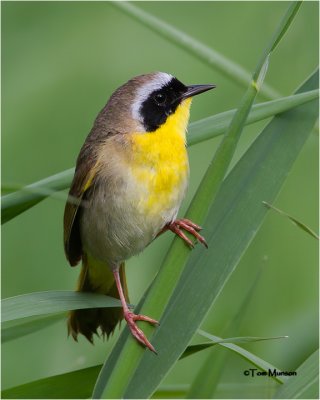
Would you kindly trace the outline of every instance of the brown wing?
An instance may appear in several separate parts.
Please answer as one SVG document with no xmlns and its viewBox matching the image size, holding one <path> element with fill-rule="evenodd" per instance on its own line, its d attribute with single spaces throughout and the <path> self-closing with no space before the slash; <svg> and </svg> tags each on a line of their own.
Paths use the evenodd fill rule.
<svg viewBox="0 0 320 400">
<path fill-rule="evenodd" d="M 64 247 L 66 256 L 71 266 L 75 266 L 80 260 L 82 256 L 82 246 L 80 234 L 79 219 L 84 196 L 87 190 L 93 185 L 97 169 L 97 160 L 93 153 L 89 143 L 85 143 L 78 157 L 76 169 L 69 193 L 69 198 L 67 203 L 66 203 L 64 215 Z"/>
</svg>

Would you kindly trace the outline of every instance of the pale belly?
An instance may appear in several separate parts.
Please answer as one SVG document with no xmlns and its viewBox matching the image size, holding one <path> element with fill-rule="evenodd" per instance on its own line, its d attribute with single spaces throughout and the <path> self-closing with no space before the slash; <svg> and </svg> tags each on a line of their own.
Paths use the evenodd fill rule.
<svg viewBox="0 0 320 400">
<path fill-rule="evenodd" d="M 123 171 L 115 183 L 111 184 L 107 181 L 98 184 L 93 190 L 93 199 L 84 210 L 81 217 L 80 225 L 82 242 L 84 249 L 97 259 L 108 262 L 111 267 L 143 250 L 156 236 L 166 224 L 175 219 L 186 191 L 188 179 L 188 165 L 186 157 L 186 165 L 182 168 L 177 168 L 169 163 L 162 166 L 161 170 L 155 171 L 144 166 L 130 170 Z"/>
</svg>

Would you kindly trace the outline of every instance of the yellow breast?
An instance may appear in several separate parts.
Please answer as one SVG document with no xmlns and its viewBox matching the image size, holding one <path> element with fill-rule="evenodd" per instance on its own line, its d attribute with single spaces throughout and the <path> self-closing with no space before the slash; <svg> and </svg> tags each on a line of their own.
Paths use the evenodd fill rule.
<svg viewBox="0 0 320 400">
<path fill-rule="evenodd" d="M 164 124 L 159 127 L 156 131 L 145 133 L 135 133 L 131 135 L 133 148 L 132 155 L 131 170 L 141 194 L 139 201 L 139 207 L 142 212 L 154 215 L 168 212 L 175 207 L 179 208 L 186 189 L 189 169 L 186 147 L 186 129 L 188 122 L 191 99 L 185 99 L 177 108 L 174 114 L 170 115 Z"/>
</svg>

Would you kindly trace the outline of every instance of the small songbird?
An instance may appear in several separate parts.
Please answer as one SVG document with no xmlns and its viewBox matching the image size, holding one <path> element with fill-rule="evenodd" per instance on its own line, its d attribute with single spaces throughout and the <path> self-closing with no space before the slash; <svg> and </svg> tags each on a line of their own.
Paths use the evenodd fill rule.
<svg viewBox="0 0 320 400">
<path fill-rule="evenodd" d="M 155 352 L 154 348 L 135 321 L 145 321 L 156 325 L 157 321 L 147 316 L 134 314 L 128 307 L 128 292 L 126 282 L 124 261 L 140 252 L 160 234 L 169 229 L 180 237 L 192 248 L 194 243 L 185 235 L 184 231 L 191 233 L 197 240 L 206 246 L 205 239 L 199 234 L 200 226 L 186 219 L 175 219 L 187 188 L 189 173 L 189 166 L 186 148 L 186 131 L 192 97 L 215 87 L 211 84 L 186 86 L 169 73 L 157 72 L 134 77 L 114 92 L 106 105 L 98 115 L 77 159 L 76 168 L 64 214 L 64 244 L 66 256 L 72 267 L 82 260 L 82 267 L 77 291 L 100 293 L 120 299 L 123 308 L 101 308 L 70 311 L 68 322 L 68 330 L 75 340 L 80 332 L 93 344 L 93 336 L 99 327 L 103 335 L 110 335 L 119 321 L 124 317 L 133 336 L 143 345 Z"/>
</svg>

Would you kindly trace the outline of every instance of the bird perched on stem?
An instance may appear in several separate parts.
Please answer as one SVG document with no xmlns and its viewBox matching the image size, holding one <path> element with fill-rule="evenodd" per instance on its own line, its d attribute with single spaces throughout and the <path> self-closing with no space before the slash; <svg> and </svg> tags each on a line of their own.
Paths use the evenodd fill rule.
<svg viewBox="0 0 320 400">
<path fill-rule="evenodd" d="M 69 194 L 75 200 L 67 202 L 64 215 L 64 243 L 66 256 L 72 267 L 82 261 L 82 267 L 78 284 L 78 291 L 99 293 L 119 298 L 123 308 L 103 308 L 76 310 L 70 312 L 68 322 L 69 332 L 75 340 L 80 332 L 92 343 L 94 335 L 100 327 L 102 334 L 109 336 L 119 321 L 124 317 L 133 336 L 143 345 L 155 352 L 154 348 L 135 321 L 144 321 L 157 325 L 157 321 L 147 316 L 135 314 L 127 307 L 128 297 L 124 266 L 125 260 L 140 252 L 161 233 L 169 229 L 179 236 L 192 248 L 194 244 L 184 231 L 189 232 L 200 242 L 206 246 L 205 239 L 199 234 L 200 226 L 186 219 L 176 219 L 178 211 L 185 194 L 188 182 L 189 166 L 186 148 L 186 131 L 192 97 L 214 88 L 216 85 L 185 85 L 168 73 L 158 72 L 134 77 L 114 92 L 106 105 L 98 115 L 77 159 L 76 168 Z"/>
</svg>

